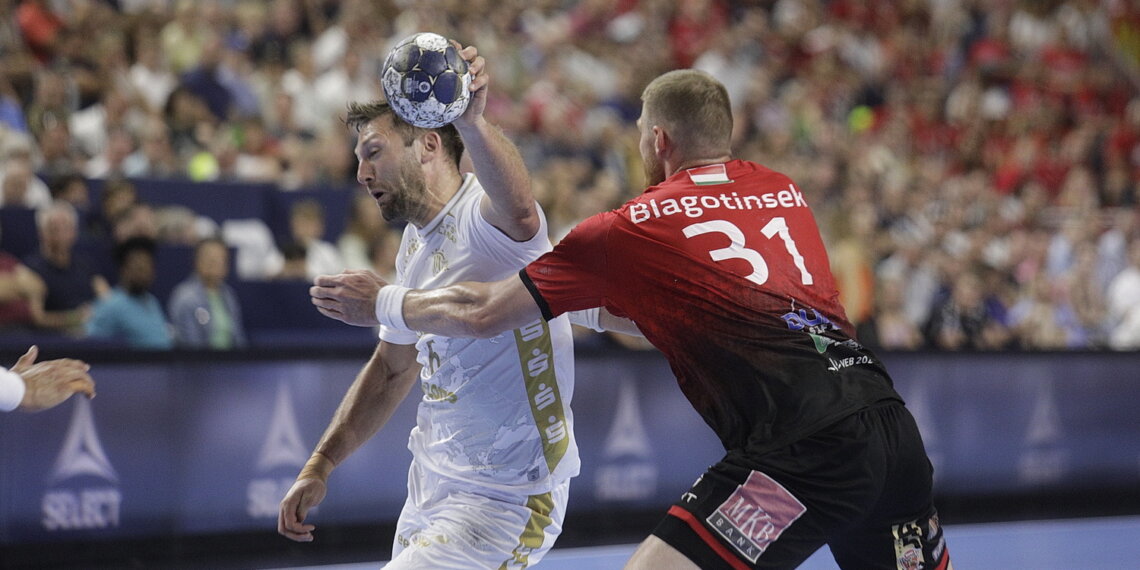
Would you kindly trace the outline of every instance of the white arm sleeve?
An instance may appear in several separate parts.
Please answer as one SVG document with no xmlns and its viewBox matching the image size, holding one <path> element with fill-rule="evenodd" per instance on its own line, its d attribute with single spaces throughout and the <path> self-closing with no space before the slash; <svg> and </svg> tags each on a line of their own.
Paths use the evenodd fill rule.
<svg viewBox="0 0 1140 570">
<path fill-rule="evenodd" d="M 0 367 L 0 411 L 5 412 L 15 410 L 19 405 L 22 400 L 26 390 L 25 383 L 20 375 Z"/>
<path fill-rule="evenodd" d="M 600 307 L 568 312 L 567 315 L 571 323 L 588 328 L 597 332 L 603 332 L 606 330 L 600 326 Z"/>
</svg>

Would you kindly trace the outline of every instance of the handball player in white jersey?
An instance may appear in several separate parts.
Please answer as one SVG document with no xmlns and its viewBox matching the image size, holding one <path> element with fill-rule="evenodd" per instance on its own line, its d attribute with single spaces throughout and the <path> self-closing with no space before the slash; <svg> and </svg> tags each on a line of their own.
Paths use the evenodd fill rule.
<svg viewBox="0 0 1140 570">
<path fill-rule="evenodd" d="M 566 318 L 547 320 L 538 319 L 489 339 L 453 338 L 381 328 L 379 345 L 351 386 L 305 467 L 280 505 L 278 532 L 295 541 L 313 541 L 313 527 L 305 515 L 325 497 L 328 474 L 384 425 L 400 402 L 414 389 L 420 404 L 408 444 L 413 456 L 408 479 L 408 497 L 399 518 L 389 568 L 516 568 L 536 564 L 550 548 L 561 531 L 570 480 L 580 470 L 570 407 L 574 375 L 570 324 Z M 488 80 L 484 60 L 472 46 L 461 51 L 473 76 L 470 107 L 453 124 L 437 129 L 420 129 L 403 122 L 385 102 L 350 104 L 346 124 L 357 131 L 358 179 L 389 222 L 407 222 L 396 264 L 398 284 L 416 288 L 433 288 L 461 281 L 491 281 L 511 276 L 551 248 L 545 219 L 532 194 L 529 176 L 517 148 L 483 117 Z M 350 270 L 340 276 L 346 282 L 375 283 L 379 278 L 370 272 Z M 466 148 L 475 173 L 461 174 L 460 160 Z"/>
</svg>

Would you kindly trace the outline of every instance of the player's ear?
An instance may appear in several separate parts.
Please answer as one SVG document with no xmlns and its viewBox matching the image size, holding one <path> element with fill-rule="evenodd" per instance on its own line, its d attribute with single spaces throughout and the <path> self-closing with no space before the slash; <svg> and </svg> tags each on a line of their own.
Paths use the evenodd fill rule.
<svg viewBox="0 0 1140 570">
<path fill-rule="evenodd" d="M 438 132 L 433 130 L 429 130 L 424 132 L 417 141 L 420 143 L 420 157 L 421 163 L 426 163 L 433 159 L 435 155 L 442 152 L 442 140 Z"/>
<path fill-rule="evenodd" d="M 672 146 L 673 141 L 667 132 L 659 126 L 653 126 L 652 128 L 654 136 L 654 148 L 655 152 L 658 156 L 662 156 L 670 151 Z"/>
</svg>

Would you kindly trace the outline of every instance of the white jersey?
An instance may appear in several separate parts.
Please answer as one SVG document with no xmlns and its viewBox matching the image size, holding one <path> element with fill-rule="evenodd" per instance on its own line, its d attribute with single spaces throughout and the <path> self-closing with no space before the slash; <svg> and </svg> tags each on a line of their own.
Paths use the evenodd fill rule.
<svg viewBox="0 0 1140 570">
<path fill-rule="evenodd" d="M 433 334 L 413 333 L 381 327 L 380 339 L 397 344 L 417 344 L 423 394 L 417 413 L 417 424 L 410 434 L 409 447 L 420 466 L 440 474 L 481 485 L 534 494 L 546 492 L 579 472 L 579 461 L 570 406 L 574 381 L 572 336 L 566 316 L 547 322 L 540 318 L 527 326 L 487 339 L 452 338 Z M 525 242 L 516 242 L 486 221 L 478 209 L 485 193 L 475 176 L 468 174 L 456 195 L 447 203 L 438 216 L 422 229 L 407 224 L 396 263 L 398 284 L 415 289 L 432 289 L 463 281 L 499 281 L 519 272 L 525 265 L 551 249 L 544 216 L 536 236 Z"/>
</svg>

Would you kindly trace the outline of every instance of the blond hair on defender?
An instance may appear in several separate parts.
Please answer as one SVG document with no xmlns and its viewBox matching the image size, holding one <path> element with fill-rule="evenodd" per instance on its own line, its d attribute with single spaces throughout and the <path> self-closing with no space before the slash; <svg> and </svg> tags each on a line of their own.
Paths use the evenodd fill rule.
<svg viewBox="0 0 1140 570">
<path fill-rule="evenodd" d="M 686 69 L 667 72 L 648 84 L 642 94 L 645 115 L 642 120 L 663 127 L 676 141 L 689 157 L 720 156 L 730 154 L 733 124 L 732 109 L 726 88 L 717 80 L 707 73 L 697 70 Z"/>
</svg>

